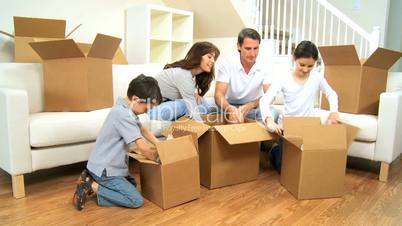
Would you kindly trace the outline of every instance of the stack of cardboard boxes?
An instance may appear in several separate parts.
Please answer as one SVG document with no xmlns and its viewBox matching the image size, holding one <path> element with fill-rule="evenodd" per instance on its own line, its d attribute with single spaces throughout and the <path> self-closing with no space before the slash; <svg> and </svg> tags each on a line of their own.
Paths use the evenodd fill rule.
<svg viewBox="0 0 402 226">
<path fill-rule="evenodd" d="M 45 99 L 45 111 L 89 111 L 98 109 L 111 107 L 113 103 L 112 76 L 112 63 L 122 64 L 127 63 L 124 55 L 119 47 L 121 39 L 99 34 L 97 36 L 93 44 L 77 43 L 70 39 L 65 39 L 77 29 L 80 25 L 75 28 L 67 35 L 65 34 L 66 26 L 66 20 L 20 17 L 14 17 L 14 25 L 15 35 L 2 31 L 2 33 L 14 38 L 15 62 L 36 63 L 43 63 Z"/>
</svg>

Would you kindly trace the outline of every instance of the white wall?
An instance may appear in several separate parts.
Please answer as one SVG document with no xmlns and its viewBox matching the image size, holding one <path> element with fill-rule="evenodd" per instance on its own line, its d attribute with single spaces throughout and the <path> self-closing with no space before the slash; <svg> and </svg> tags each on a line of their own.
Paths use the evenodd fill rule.
<svg viewBox="0 0 402 226">
<path fill-rule="evenodd" d="M 381 30 L 381 35 L 380 46 L 384 46 L 385 40 L 385 33 L 387 26 L 387 19 L 389 3 L 390 0 L 327 0 L 342 12 L 349 17 L 369 33 L 372 31 L 374 26 L 379 26 Z"/>
<path fill-rule="evenodd" d="M 402 51 L 402 24 L 401 26 L 402 18 L 402 1 L 400 0 L 390 0 L 390 5 L 388 21 L 387 34 L 385 45 L 386 48 L 389 48 L 395 50 Z M 395 64 L 391 69 L 391 71 L 397 71 L 402 72 L 402 59 L 399 59 L 398 63 Z"/>
<path fill-rule="evenodd" d="M 91 43 L 95 37 L 97 33 L 102 33 L 122 38 L 124 38 L 125 22 L 125 9 L 133 5 L 147 3 L 165 4 L 160 0 L 70 0 L 0 0 L 0 29 L 10 33 L 14 33 L 13 16 L 39 17 L 44 18 L 67 19 L 67 33 L 74 27 L 79 24 L 84 24 L 70 37 L 77 41 Z M 6 36 L 0 35 L 0 62 L 9 62 L 13 61 L 14 55 L 14 44 L 12 39 Z M 124 42 L 120 45 L 124 48 Z"/>
</svg>

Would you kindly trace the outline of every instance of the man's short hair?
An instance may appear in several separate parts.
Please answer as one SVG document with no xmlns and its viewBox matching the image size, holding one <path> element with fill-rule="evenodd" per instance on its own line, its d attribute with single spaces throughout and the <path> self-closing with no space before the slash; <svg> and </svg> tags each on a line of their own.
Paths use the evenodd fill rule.
<svg viewBox="0 0 402 226">
<path fill-rule="evenodd" d="M 148 76 L 143 75 L 145 74 L 140 74 L 130 82 L 127 92 L 127 96 L 130 100 L 134 95 L 141 99 L 148 100 L 153 103 L 155 102 L 157 104 L 161 103 L 162 99 L 162 97 L 161 92 L 156 79 L 152 77 Z"/>
<path fill-rule="evenodd" d="M 239 43 L 241 47 L 242 46 L 245 38 L 250 38 L 254 40 L 258 40 L 259 44 L 261 41 L 261 37 L 259 33 L 255 30 L 251 28 L 245 28 L 241 30 L 238 35 L 238 45 Z"/>
</svg>

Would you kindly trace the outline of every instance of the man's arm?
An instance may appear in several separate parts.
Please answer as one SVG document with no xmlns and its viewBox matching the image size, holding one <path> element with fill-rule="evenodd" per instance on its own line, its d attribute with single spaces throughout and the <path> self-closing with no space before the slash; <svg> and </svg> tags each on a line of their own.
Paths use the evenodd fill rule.
<svg viewBox="0 0 402 226">
<path fill-rule="evenodd" d="M 215 101 L 218 106 L 226 113 L 228 114 L 228 122 L 231 123 L 240 123 L 244 121 L 241 116 L 240 113 L 237 108 L 231 105 L 230 104 L 227 100 L 225 96 L 226 93 L 228 88 L 228 83 L 221 82 L 217 81 L 216 83 L 215 92 Z"/>
</svg>

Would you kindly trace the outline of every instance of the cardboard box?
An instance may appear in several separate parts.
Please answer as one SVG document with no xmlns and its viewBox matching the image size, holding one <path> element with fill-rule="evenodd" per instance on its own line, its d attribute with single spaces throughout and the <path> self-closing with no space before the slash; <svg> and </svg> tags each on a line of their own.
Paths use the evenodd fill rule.
<svg viewBox="0 0 402 226">
<path fill-rule="evenodd" d="M 368 59 L 361 63 L 356 52 L 354 45 L 346 45 L 342 46 L 328 46 L 318 47 L 325 65 L 325 76 L 330 86 L 337 92 L 339 99 L 339 111 L 358 114 L 378 114 L 379 98 L 381 93 L 385 92 L 388 72 L 388 70 L 402 55 L 402 53 L 382 48 L 378 48 Z M 324 95 L 321 108 L 325 109 L 329 109 L 329 104 Z"/>
<path fill-rule="evenodd" d="M 44 81 L 45 111 L 89 111 L 98 109 L 111 107 L 113 103 L 112 59 L 119 45 L 121 39 L 109 36 L 98 34 L 95 39 L 87 56 L 83 53 L 75 42 L 71 39 L 54 41 L 39 42 L 29 43 L 43 60 Z"/>
<path fill-rule="evenodd" d="M 137 159 L 140 163 L 140 176 L 141 192 L 144 197 L 164 209 L 170 208 L 195 199 L 200 198 L 199 164 L 198 154 L 194 146 L 193 141 L 191 136 L 183 136 L 170 140 L 162 141 L 156 144 L 156 149 L 159 155 L 161 161 L 160 165 L 141 156 L 133 153 L 129 153 L 129 156 Z"/>
<path fill-rule="evenodd" d="M 114 56 L 112 62 L 112 64 L 128 64 L 126 57 L 120 47 L 119 47 Z M 83 43 L 77 43 L 78 46 L 85 55 L 87 55 L 91 47 L 91 44 Z"/>
<path fill-rule="evenodd" d="M 264 127 L 256 122 L 251 122 L 240 124 L 227 124 L 223 121 L 221 116 L 208 115 L 206 122 L 204 123 L 194 121 L 184 118 L 172 123 L 171 130 L 173 131 L 173 135 L 178 134 L 185 134 L 190 132 L 195 134 L 194 140 L 198 139 L 198 147 L 200 163 L 200 180 L 202 185 L 210 189 L 251 181 L 257 178 L 259 171 L 259 161 L 260 141 L 269 140 L 275 138 L 266 131 Z"/>
<path fill-rule="evenodd" d="M 2 33 L 9 36 L 14 38 L 15 62 L 31 62 L 38 63 L 42 61 L 38 54 L 32 49 L 29 43 L 34 42 L 56 40 L 61 40 L 66 38 L 74 32 L 80 25 L 75 28 L 66 36 L 65 33 L 66 25 L 66 21 L 64 20 L 48 19 L 36 18 L 20 17 L 14 16 L 14 29 L 15 35 L 7 34 L 9 33 L 3 31 Z"/>
<path fill-rule="evenodd" d="M 283 122 L 284 130 L 284 141 L 280 182 L 295 198 L 300 199 L 329 198 L 342 196 L 344 193 L 344 183 L 347 155 L 347 149 L 357 135 L 358 128 L 348 125 L 321 125 L 319 118 L 310 117 L 285 117 Z"/>
</svg>

